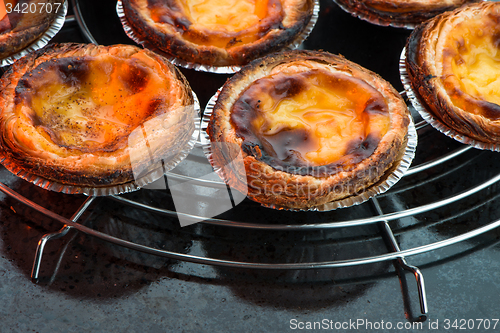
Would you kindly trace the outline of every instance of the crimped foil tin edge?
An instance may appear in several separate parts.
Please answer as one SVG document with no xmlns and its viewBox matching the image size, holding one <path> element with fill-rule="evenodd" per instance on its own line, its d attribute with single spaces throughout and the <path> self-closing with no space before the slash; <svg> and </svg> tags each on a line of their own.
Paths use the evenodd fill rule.
<svg viewBox="0 0 500 333">
<path fill-rule="evenodd" d="M 204 64 L 198 64 L 180 59 L 157 48 L 146 40 L 142 40 L 135 32 L 126 19 L 123 9 L 122 0 L 117 0 L 116 11 L 124 30 L 128 37 L 138 44 L 150 49 L 156 53 L 160 54 L 173 64 L 180 67 L 193 70 L 218 74 L 233 74 L 239 71 L 243 66 L 212 66 Z M 284 49 L 294 49 L 300 46 L 305 39 L 310 35 L 317 21 L 320 7 L 319 0 L 314 0 L 313 14 L 308 24 L 301 34 L 298 35 L 289 45 L 284 47 Z"/>
<path fill-rule="evenodd" d="M 495 144 L 483 142 L 469 137 L 449 127 L 443 123 L 430 112 L 426 109 L 425 104 L 420 101 L 418 95 L 412 90 L 411 81 L 407 72 L 406 65 L 406 48 L 403 48 L 400 58 L 399 66 L 400 78 L 408 98 L 413 106 L 423 119 L 434 128 L 443 134 L 461 143 L 469 145 L 475 148 L 483 150 L 500 151 L 500 144 Z"/>
<path fill-rule="evenodd" d="M 64 24 L 68 8 L 68 2 L 65 0 L 62 8 L 56 16 L 52 23 L 42 36 L 22 50 L 15 54 L 0 60 L 0 67 L 4 67 L 12 64 L 18 59 L 30 53 L 42 48 L 47 45 L 52 38 L 60 31 Z"/>
</svg>

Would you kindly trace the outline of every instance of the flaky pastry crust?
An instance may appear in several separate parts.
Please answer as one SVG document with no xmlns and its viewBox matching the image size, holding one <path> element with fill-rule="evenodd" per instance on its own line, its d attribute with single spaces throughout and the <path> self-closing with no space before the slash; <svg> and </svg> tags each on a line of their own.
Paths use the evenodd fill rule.
<svg viewBox="0 0 500 333">
<path fill-rule="evenodd" d="M 452 10 L 467 3 L 481 1 L 479 0 L 335 0 L 340 5 L 353 14 L 358 14 L 372 22 L 376 22 L 381 25 L 386 25 L 405 26 L 410 28 L 423 22 L 437 15 L 446 11 Z"/>
<path fill-rule="evenodd" d="M 18 0 L 20 13 L 12 10 L 8 15 L 12 28 L 0 33 L 0 59 L 2 59 L 15 54 L 31 44 L 43 35 L 51 25 L 57 15 L 56 8 L 62 11 L 62 4 L 65 0 Z M 48 4 L 52 4 L 52 10 L 50 11 L 44 7 Z M 29 5 L 35 4 L 36 10 L 31 11 Z M 10 1 L 6 1 L 6 4 L 13 4 L 14 9 L 17 4 Z M 27 8 L 27 12 L 22 14 L 22 10 Z M 55 3 L 60 3 L 60 6 L 56 6 Z"/>
<path fill-rule="evenodd" d="M 10 70 L 0 79 L 0 146 L 4 155 L 18 167 L 34 175 L 59 183 L 76 186 L 99 187 L 128 183 L 147 172 L 152 162 L 161 162 L 166 153 L 189 139 L 191 135 L 189 124 L 192 125 L 193 95 L 188 83 L 179 71 L 162 57 L 150 51 L 127 45 L 103 46 L 88 44 L 53 44 L 16 61 Z"/>
<path fill-rule="evenodd" d="M 198 23 L 193 15 L 189 13 L 189 1 L 183 0 L 169 0 L 165 1 L 147 0 L 122 0 L 123 8 L 126 19 L 134 32 L 143 41 L 147 41 L 162 51 L 174 57 L 190 63 L 214 66 L 240 66 L 264 55 L 282 49 L 292 43 L 304 31 L 312 17 L 315 0 L 281 0 L 255 1 L 255 6 L 266 6 L 265 10 L 259 9 L 261 13 L 255 16 L 255 21 L 236 27 L 225 26 L 221 23 L 207 22 L 200 19 Z M 219 16 L 226 19 L 226 9 L 214 7 L 206 10 L 213 11 L 212 16 Z M 229 14 L 238 16 L 232 20 L 235 25 L 248 17 L 253 13 L 242 15 L 236 12 Z M 218 5 L 214 3 L 211 7 Z"/>
<path fill-rule="evenodd" d="M 375 74 L 341 57 L 322 52 L 308 51 L 293 51 L 268 56 L 247 65 L 224 85 L 216 103 L 207 129 L 212 145 L 213 160 L 215 165 L 221 167 L 228 165 L 241 153 L 243 158 L 244 170 L 236 168 L 225 168 L 225 177 L 230 186 L 245 193 L 248 191 L 248 197 L 267 206 L 282 207 L 297 209 L 305 209 L 358 194 L 377 182 L 398 159 L 406 145 L 409 121 L 409 112 L 403 100 L 390 84 Z M 300 74 L 311 69 L 332 74 L 335 78 L 344 76 L 358 80 L 363 84 L 367 84 L 377 92 L 371 102 L 375 101 L 380 109 L 388 110 L 389 126 L 385 134 L 380 138 L 376 147 L 370 155 L 352 164 L 356 157 L 349 155 L 346 162 L 330 168 L 320 166 L 311 168 L 311 172 L 296 172 L 289 168 L 283 168 L 265 157 L 265 147 L 260 144 L 249 146 L 242 135 L 237 129 L 232 118 L 234 107 L 244 92 L 257 80 L 281 73 L 289 75 Z M 315 172 L 321 168 L 328 172 Z M 250 106 L 250 101 L 244 100 Z"/>
<path fill-rule="evenodd" d="M 496 144 L 500 143 L 500 101 L 496 84 L 500 77 L 500 71 L 497 64 L 500 59 L 497 55 L 499 51 L 500 21 L 500 2 L 484 2 L 483 3 L 465 6 L 452 12 L 442 14 L 416 29 L 409 38 L 406 49 L 406 66 L 412 89 L 425 108 L 446 126 L 470 138 L 486 143 Z"/>
</svg>

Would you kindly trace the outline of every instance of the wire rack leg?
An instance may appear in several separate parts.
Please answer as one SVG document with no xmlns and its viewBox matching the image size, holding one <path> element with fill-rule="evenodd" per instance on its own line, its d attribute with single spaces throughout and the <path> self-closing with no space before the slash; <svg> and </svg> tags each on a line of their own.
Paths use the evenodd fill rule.
<svg viewBox="0 0 500 333">
<path fill-rule="evenodd" d="M 31 274 L 31 278 L 33 282 L 38 282 L 39 272 L 43 255 L 43 251 L 46 244 L 49 240 L 56 239 L 60 238 L 66 235 L 72 227 L 66 225 L 57 232 L 46 234 L 39 240 L 36 251 L 35 256 L 34 262 Z"/>
<path fill-rule="evenodd" d="M 43 251 L 46 244 L 49 240 L 57 239 L 62 237 L 66 235 L 73 227 L 65 225 L 59 231 L 52 233 L 46 234 L 39 240 L 36 251 L 33 265 L 31 274 L 31 278 L 33 282 L 38 282 L 39 277 L 39 273 L 43 255 Z M 75 214 L 71 217 L 71 221 L 76 222 L 88 208 L 95 198 L 96 197 L 88 197 L 86 201 L 82 204 Z M 64 251 L 60 254 L 63 255 Z"/>
<path fill-rule="evenodd" d="M 403 256 L 396 259 L 400 267 L 404 270 L 412 273 L 414 276 L 417 284 L 421 315 L 417 320 L 421 321 L 425 320 L 425 316 L 428 312 L 427 300 L 425 288 L 424 277 L 419 268 L 408 264 Z M 401 252 L 400 248 L 394 235 L 388 223 L 389 222 L 380 222 L 379 225 L 386 241 L 390 247 L 393 252 Z M 376 210 L 378 214 L 383 215 L 383 212 L 376 198 L 372 198 L 371 201 Z M 402 286 L 407 285 L 404 281 L 404 274 L 399 273 Z"/>
</svg>

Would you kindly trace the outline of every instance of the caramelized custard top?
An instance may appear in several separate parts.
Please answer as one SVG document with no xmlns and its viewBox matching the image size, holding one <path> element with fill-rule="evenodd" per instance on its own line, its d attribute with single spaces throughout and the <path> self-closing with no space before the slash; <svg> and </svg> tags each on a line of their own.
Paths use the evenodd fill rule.
<svg viewBox="0 0 500 333">
<path fill-rule="evenodd" d="M 335 73 L 316 68 L 297 73 L 292 76 L 282 72 L 273 74 L 257 80 L 241 93 L 231 112 L 231 121 L 237 135 L 243 139 L 243 148 L 246 153 L 266 162 L 274 168 L 285 168 L 291 173 L 323 176 L 338 172 L 340 168 L 347 170 L 372 154 L 375 150 L 380 140 L 390 128 L 390 117 L 384 97 L 370 85 L 363 81 L 345 74 Z"/>
<path fill-rule="evenodd" d="M 35 127 L 38 132 L 59 146 L 83 152 L 100 151 L 111 151 L 126 147 L 129 134 L 146 119 L 169 105 L 163 96 L 168 96 L 167 92 L 170 84 L 167 78 L 161 75 L 162 71 L 159 65 L 141 53 L 137 53 L 128 60 L 111 55 L 60 58 L 45 62 L 25 74 L 19 82 L 15 90 L 16 116 L 22 117 Z"/>
<path fill-rule="evenodd" d="M 184 39 L 199 45 L 212 45 L 223 48 L 254 42 L 263 36 L 271 29 L 279 27 L 283 14 L 280 0 L 175 0 L 148 0 L 148 7 L 151 11 L 153 22 L 171 24 L 181 33 Z"/>
<path fill-rule="evenodd" d="M 441 58 L 443 63 L 441 79 L 448 94 L 454 105 L 470 113 L 479 114 L 493 120 L 500 120 L 500 25 L 500 11 L 498 6 L 497 9 L 482 17 L 469 18 L 453 27 L 449 32 L 447 38 L 443 41 Z"/>
</svg>

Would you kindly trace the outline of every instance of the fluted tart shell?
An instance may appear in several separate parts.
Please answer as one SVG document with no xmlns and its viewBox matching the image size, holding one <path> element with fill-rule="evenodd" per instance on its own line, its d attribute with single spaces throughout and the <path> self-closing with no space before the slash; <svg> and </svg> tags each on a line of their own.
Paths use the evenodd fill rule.
<svg viewBox="0 0 500 333">
<path fill-rule="evenodd" d="M 500 2 L 484 2 L 477 4 L 465 6 L 457 10 L 440 15 L 416 29 L 409 38 L 406 49 L 406 67 L 412 89 L 423 106 L 437 119 L 447 127 L 456 131 L 471 139 L 484 143 L 496 145 L 500 143 L 500 65 Z"/>
<path fill-rule="evenodd" d="M 4 0 L 10 13 L 8 13 L 10 28 L 0 29 L 0 60 L 13 55 L 25 48 L 34 42 L 46 32 L 58 14 L 55 9 L 62 10 L 64 0 Z M 50 4 L 52 11 L 46 8 L 47 4 Z M 17 10 L 14 10 L 18 4 Z M 36 10 L 31 9 L 36 8 Z"/>
<path fill-rule="evenodd" d="M 212 162 L 218 167 L 238 164 L 233 162 L 241 153 L 243 168 L 225 168 L 225 178 L 230 186 L 247 194 L 249 198 L 267 206 L 297 209 L 306 209 L 359 194 L 377 182 L 404 153 L 410 120 L 406 104 L 390 84 L 374 73 L 341 57 L 324 52 L 310 51 L 291 51 L 270 55 L 247 65 L 223 86 L 214 107 L 207 131 L 212 143 Z"/>
<path fill-rule="evenodd" d="M 151 161 L 161 161 L 163 155 L 192 133 L 185 133 L 182 124 L 192 122 L 185 116 L 192 115 L 193 95 L 188 83 L 179 71 L 165 59 L 150 51 L 127 45 L 101 46 L 90 44 L 52 44 L 15 62 L 11 68 L 0 80 L 0 151 L 10 162 L 29 173 L 61 184 L 92 187 L 103 187 L 131 182 L 151 165 Z"/>
<path fill-rule="evenodd" d="M 160 50 L 174 57 L 190 63 L 214 66 L 241 66 L 255 59 L 288 46 L 305 30 L 312 17 L 315 4 L 315 0 L 256 0 L 222 1 L 168 0 L 164 1 L 152 0 L 121 0 L 126 21 L 141 41 L 147 41 Z"/>
</svg>

